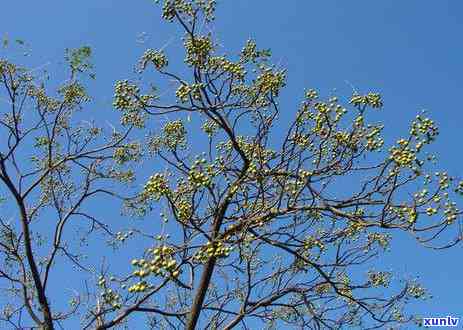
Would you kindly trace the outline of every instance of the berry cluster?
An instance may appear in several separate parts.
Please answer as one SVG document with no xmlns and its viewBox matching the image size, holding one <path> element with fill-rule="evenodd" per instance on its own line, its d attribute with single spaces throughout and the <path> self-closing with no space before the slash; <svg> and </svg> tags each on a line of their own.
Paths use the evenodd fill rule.
<svg viewBox="0 0 463 330">
<path fill-rule="evenodd" d="M 150 177 L 144 188 L 144 193 L 145 197 L 154 199 L 155 200 L 159 200 L 162 196 L 167 195 L 170 191 L 168 183 L 168 181 L 164 175 L 160 173 L 156 173 Z"/>
<path fill-rule="evenodd" d="M 129 143 L 123 146 L 119 147 L 114 150 L 113 158 L 116 163 L 120 165 L 121 165 L 129 161 L 133 161 L 138 160 L 141 156 L 141 148 L 139 143 L 135 142 L 131 143 Z"/>
<path fill-rule="evenodd" d="M 394 161 L 397 165 L 403 167 L 407 167 L 411 166 L 413 162 L 416 158 L 416 156 L 412 149 L 408 147 L 392 147 L 390 150 L 390 159 Z"/>
<path fill-rule="evenodd" d="M 139 94 L 140 90 L 137 86 L 129 83 L 128 80 L 122 80 L 116 82 L 115 87 L 115 91 L 113 105 L 116 109 L 124 110 L 136 107 L 136 103 L 135 96 Z"/>
<path fill-rule="evenodd" d="M 121 298 L 119 294 L 110 288 L 107 287 L 106 278 L 105 280 L 104 276 L 100 276 L 98 280 L 98 286 L 102 288 L 103 290 L 100 295 L 104 302 L 109 305 L 116 309 L 120 309 L 121 307 L 121 301 L 120 303 Z"/>
<path fill-rule="evenodd" d="M 187 102 L 190 96 L 195 100 L 197 100 L 201 99 L 201 92 L 202 84 L 195 84 L 189 85 L 185 84 L 181 84 L 176 91 L 176 97 L 183 103 Z"/>
<path fill-rule="evenodd" d="M 369 271 L 368 273 L 369 283 L 374 287 L 378 287 L 380 286 L 384 287 L 388 287 L 390 282 L 391 274 L 392 273 L 386 272 L 379 272 Z"/>
<path fill-rule="evenodd" d="M 186 143 L 186 130 L 181 120 L 176 120 L 167 123 L 164 125 L 163 130 L 164 135 L 163 140 L 163 144 L 170 149 L 174 149 L 179 146 L 184 147 Z"/>
<path fill-rule="evenodd" d="M 205 158 L 195 160 L 195 161 L 188 174 L 188 179 L 191 185 L 196 188 L 205 187 L 209 186 L 212 182 L 211 177 L 214 173 L 213 166 L 207 166 L 204 171 L 204 164 L 207 162 Z"/>
<path fill-rule="evenodd" d="M 270 68 L 262 68 L 262 72 L 257 78 L 255 84 L 256 89 L 262 94 L 266 94 L 269 93 L 273 96 L 278 96 L 280 89 L 285 86 L 285 79 L 286 77 L 284 71 L 275 72 Z"/>
<path fill-rule="evenodd" d="M 176 203 L 176 212 L 178 220 L 180 220 L 182 222 L 186 222 L 191 217 L 192 213 L 192 209 L 191 204 L 187 201 L 183 199 Z"/>
<path fill-rule="evenodd" d="M 168 65 L 168 60 L 164 53 L 162 51 L 158 51 L 151 49 L 147 49 L 144 53 L 139 62 L 140 70 L 141 71 L 143 71 L 149 63 L 153 64 L 157 70 L 160 70 Z"/>
<path fill-rule="evenodd" d="M 226 59 L 226 58 L 222 56 L 220 57 L 210 57 L 208 60 L 208 69 L 212 71 L 213 72 L 220 70 L 222 72 L 227 72 L 229 73 L 239 80 L 243 80 L 246 73 L 242 64 L 238 63 L 234 63 Z"/>
<path fill-rule="evenodd" d="M 63 97 L 63 101 L 67 106 L 72 107 L 82 103 L 90 101 L 90 99 L 85 90 L 83 86 L 77 82 L 72 82 L 72 83 L 61 87 L 58 91 Z"/>
<path fill-rule="evenodd" d="M 381 108 L 383 105 L 382 99 L 380 94 L 378 93 L 373 93 L 371 92 L 366 95 L 364 95 L 354 94 L 351 98 L 350 103 L 357 107 L 360 107 L 369 106 L 373 108 Z"/>
<path fill-rule="evenodd" d="M 210 137 L 212 137 L 217 131 L 219 127 L 218 126 L 215 122 L 211 120 L 206 120 L 202 126 L 202 130 Z"/>
<path fill-rule="evenodd" d="M 196 36 L 193 40 L 191 37 L 186 39 L 184 44 L 186 51 L 186 57 L 185 61 L 187 64 L 201 67 L 207 63 L 207 59 L 209 55 L 213 50 L 213 44 L 211 38 L 208 36 Z"/>
<path fill-rule="evenodd" d="M 155 248 L 149 250 L 153 257 L 150 260 L 142 259 L 135 259 L 130 263 L 134 266 L 139 268 L 133 272 L 133 275 L 139 277 L 140 281 L 127 289 L 130 292 L 142 292 L 149 288 L 149 286 L 144 278 L 150 275 L 164 277 L 171 277 L 176 278 L 180 273 L 177 263 L 173 256 L 175 252 L 173 248 L 165 245 Z"/>
<path fill-rule="evenodd" d="M 203 263 L 207 262 L 208 259 L 212 257 L 219 258 L 223 258 L 227 257 L 232 249 L 231 247 L 228 247 L 224 245 L 221 241 L 213 242 L 208 241 L 205 246 L 200 249 L 197 253 L 194 258 L 197 262 Z"/>
</svg>

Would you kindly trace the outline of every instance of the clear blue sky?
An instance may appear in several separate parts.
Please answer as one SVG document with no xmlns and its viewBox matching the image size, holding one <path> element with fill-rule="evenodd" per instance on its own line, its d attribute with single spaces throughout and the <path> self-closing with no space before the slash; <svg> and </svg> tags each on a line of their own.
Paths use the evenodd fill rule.
<svg viewBox="0 0 463 330">
<path fill-rule="evenodd" d="M 411 0 L 369 1 L 365 0 L 349 1 L 320 0 L 316 1 L 297 1 L 229 0 L 219 2 L 217 20 L 214 32 L 226 49 L 239 51 L 247 37 L 253 37 L 261 48 L 271 48 L 275 61 L 288 68 L 288 84 L 283 93 L 281 101 L 283 117 L 293 115 L 305 88 L 315 88 L 325 95 L 331 94 L 335 88 L 340 96 L 348 96 L 351 92 L 350 84 L 362 92 L 372 90 L 381 92 L 384 96 L 385 106 L 381 117 L 386 124 L 387 142 L 391 143 L 408 131 L 408 124 L 420 110 L 426 109 L 439 126 L 441 134 L 436 144 L 441 167 L 453 175 L 463 177 L 462 132 L 463 115 L 460 98 L 463 94 L 463 46 L 461 39 L 463 28 L 463 3 L 457 0 L 425 1 Z M 92 0 L 70 1 L 35 1 L 15 0 L 2 3 L 0 34 L 6 33 L 13 40 L 17 38 L 26 40 L 32 50 L 32 56 L 24 61 L 35 67 L 49 62 L 50 71 L 61 68 L 64 48 L 90 45 L 93 49 L 97 80 L 91 84 L 90 93 L 95 100 L 96 107 L 90 115 L 97 119 L 107 118 L 117 122 L 117 112 L 110 109 L 114 80 L 132 77 L 132 68 L 146 46 L 157 48 L 174 38 L 169 47 L 179 46 L 181 33 L 160 20 L 160 8 L 148 0 L 128 1 Z M 407 238 L 395 241 L 394 250 L 384 261 L 392 270 L 419 276 L 435 298 L 414 308 L 421 314 L 463 317 L 463 268 L 461 263 L 461 247 L 442 252 L 433 252 L 419 247 Z M 144 31 L 147 35 L 145 46 L 136 42 L 137 36 Z"/>
</svg>

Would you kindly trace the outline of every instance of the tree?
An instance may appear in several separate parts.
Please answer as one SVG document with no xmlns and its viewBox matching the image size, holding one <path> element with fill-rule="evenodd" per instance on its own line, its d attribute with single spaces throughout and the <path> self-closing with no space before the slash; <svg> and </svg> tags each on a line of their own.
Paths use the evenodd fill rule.
<svg viewBox="0 0 463 330">
<path fill-rule="evenodd" d="M 369 113 L 384 107 L 379 93 L 353 94 L 346 103 L 333 96 L 326 100 L 309 88 L 280 142 L 274 136 L 280 110 L 278 96 L 286 81 L 285 70 L 271 63 L 271 51 L 259 49 L 254 41 L 249 39 L 236 57 L 224 55 L 210 33 L 204 33 L 204 24 L 214 24 L 215 0 L 164 0 L 162 17 L 184 29 L 185 77 L 175 72 L 163 50 L 146 49 L 138 65 L 140 79 L 116 81 L 113 106 L 121 112 L 121 126 L 107 133 L 96 124 L 78 119 L 89 98 L 84 84 L 86 74 L 93 78 L 89 47 L 66 51 L 70 77 L 53 93 L 48 93 L 44 79 L 7 60 L 0 61 L 0 83 L 9 108 L 3 106 L 1 124 L 0 180 L 7 199 L 3 200 L 4 210 L 15 210 L 11 219 L 0 218 L 2 266 L 0 272 L 2 291 L 10 301 L 3 306 L 2 325 L 19 329 L 29 325 L 50 330 L 79 318 L 82 329 L 129 326 L 133 316 L 144 314 L 148 320 L 147 327 L 181 329 L 279 328 L 284 325 L 303 329 L 377 328 L 421 321 L 406 312 L 406 304 L 412 299 L 428 298 L 427 291 L 414 279 L 397 280 L 399 274 L 375 267 L 397 232 L 408 233 L 428 248 L 447 249 L 459 243 L 458 218 L 461 214 L 452 197 L 463 194 L 463 184 L 442 171 L 432 174 L 433 157 L 423 151 L 438 136 L 438 129 L 433 121 L 420 113 L 411 124 L 410 133 L 384 151 L 383 124 L 367 124 Z M 129 239 L 145 246 L 143 255 L 135 255 L 125 272 L 117 275 L 109 265 L 86 264 L 85 256 L 96 252 L 78 242 L 93 236 L 110 238 L 109 248 L 124 246 Z M 127 215 L 151 219 L 148 226 L 115 233 L 110 223 L 95 216 L 87 203 L 100 198 L 120 200 Z M 68 310 L 51 302 L 59 284 L 49 280 L 58 267 L 82 272 L 82 287 L 77 290 Z M 163 77 L 177 85 L 174 101 L 159 94 L 148 71 L 156 72 L 156 85 Z M 139 189 L 135 169 L 141 161 L 160 166 Z M 151 133 L 156 118 L 168 118 L 161 129 Z M 82 220 L 87 221 L 87 231 L 79 230 Z M 161 208 L 161 217 L 152 215 Z M 350 182 L 348 191 L 341 187 Z"/>
</svg>

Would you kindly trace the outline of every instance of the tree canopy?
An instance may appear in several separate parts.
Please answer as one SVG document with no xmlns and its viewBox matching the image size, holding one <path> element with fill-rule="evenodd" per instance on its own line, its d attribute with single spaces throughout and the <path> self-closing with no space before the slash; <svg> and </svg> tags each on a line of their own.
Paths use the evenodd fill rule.
<svg viewBox="0 0 463 330">
<path fill-rule="evenodd" d="M 422 321 L 407 311 L 410 300 L 430 298 L 426 290 L 415 278 L 404 278 L 377 262 L 392 246 L 392 240 L 400 232 L 410 235 L 420 244 L 432 249 L 448 249 L 461 241 L 458 195 L 463 195 L 463 182 L 438 169 L 434 156 L 425 151 L 439 134 L 437 124 L 422 112 L 410 123 L 410 130 L 396 141 L 385 142 L 382 136 L 384 124 L 370 122 L 370 113 L 383 111 L 383 97 L 375 91 L 323 98 L 314 88 L 305 90 L 298 109 L 284 109 L 293 114 L 292 122 L 282 122 L 279 96 L 286 84 L 286 69 L 273 63 L 270 49 L 259 48 L 255 40 L 244 41 L 242 50 L 225 50 L 206 27 L 215 24 L 215 0 L 168 0 L 160 1 L 163 19 L 183 30 L 184 63 L 171 63 L 164 49 L 147 49 L 140 58 L 134 78 L 115 81 L 113 105 L 120 115 L 120 124 L 107 131 L 102 123 L 86 121 L 85 112 L 92 97 L 85 83 L 94 76 L 90 46 L 65 51 L 69 77 L 55 90 L 44 76 L 5 59 L 0 59 L 1 107 L 0 177 L 3 209 L 15 215 L 9 218 L 0 216 L 0 283 L 2 294 L 9 298 L 0 316 L 1 327 L 55 329 L 77 321 L 82 329 L 131 328 L 131 319 L 144 314 L 147 329 L 277 329 L 287 327 L 303 329 L 390 328 Z M 127 218 L 142 218 L 142 222 L 133 221 L 128 230 L 115 232 L 111 222 L 97 216 L 94 208 L 108 200 L 117 201 Z M 54 296 L 61 285 L 52 273 L 64 268 L 66 272 L 79 272 L 83 282 L 70 293 L 69 307 L 56 304 Z M 122 264 L 124 246 L 135 241 L 144 251 Z M 108 257 L 99 265 L 85 258 L 97 251 Z M 138 174 L 143 165 L 154 169 L 147 179 Z M 161 92 L 174 86 L 171 94 Z"/>
</svg>

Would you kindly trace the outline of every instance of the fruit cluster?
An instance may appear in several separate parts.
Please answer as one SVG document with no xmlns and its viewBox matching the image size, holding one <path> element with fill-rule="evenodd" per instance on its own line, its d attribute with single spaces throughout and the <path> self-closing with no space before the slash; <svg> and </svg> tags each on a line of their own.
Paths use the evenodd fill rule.
<svg viewBox="0 0 463 330">
<path fill-rule="evenodd" d="M 150 287 L 144 279 L 144 278 L 150 275 L 165 277 L 171 277 L 176 278 L 180 273 L 177 263 L 173 256 L 175 252 L 173 248 L 165 245 L 163 245 L 149 250 L 152 256 L 151 260 L 141 259 L 135 259 L 131 261 L 132 265 L 139 268 L 133 272 L 133 275 L 140 278 L 140 281 L 127 289 L 130 292 L 143 292 Z"/>
<path fill-rule="evenodd" d="M 160 173 L 156 173 L 150 177 L 144 188 L 144 193 L 146 197 L 151 198 L 155 200 L 158 200 L 163 196 L 169 193 L 170 191 L 168 184 L 168 182 L 164 175 Z"/>
<path fill-rule="evenodd" d="M 224 245 L 221 241 L 213 242 L 208 241 L 205 246 L 200 249 L 197 253 L 194 258 L 197 262 L 203 263 L 207 262 L 208 259 L 212 257 L 219 258 L 223 258 L 227 257 L 232 249 L 232 248 Z"/>
</svg>

